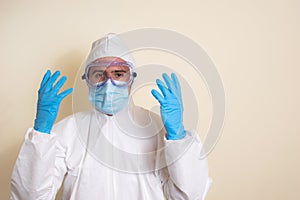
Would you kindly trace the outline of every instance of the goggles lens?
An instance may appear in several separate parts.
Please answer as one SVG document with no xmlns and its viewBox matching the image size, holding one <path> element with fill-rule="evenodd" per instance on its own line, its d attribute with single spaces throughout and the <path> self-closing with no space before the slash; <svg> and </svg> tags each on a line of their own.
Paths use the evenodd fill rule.
<svg viewBox="0 0 300 200">
<path fill-rule="evenodd" d="M 92 63 L 88 65 L 84 77 L 89 84 L 89 85 L 94 86 L 101 86 L 105 84 L 108 79 L 110 79 L 114 85 L 119 86 L 127 85 L 135 76 L 135 72 L 132 72 L 132 68 L 131 65 L 126 62 L 98 62 L 100 63 L 95 62 L 97 63 Z"/>
</svg>

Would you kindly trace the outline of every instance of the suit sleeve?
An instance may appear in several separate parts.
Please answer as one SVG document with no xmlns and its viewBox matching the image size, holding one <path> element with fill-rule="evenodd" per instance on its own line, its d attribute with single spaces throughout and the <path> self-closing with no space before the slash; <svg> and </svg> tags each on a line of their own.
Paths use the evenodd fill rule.
<svg viewBox="0 0 300 200">
<path fill-rule="evenodd" d="M 38 132 L 31 128 L 26 133 L 24 142 L 22 146 L 15 164 L 11 179 L 11 195 L 10 199 L 16 200 L 20 200 L 24 199 L 29 200 L 37 200 L 41 199 L 46 200 L 54 200 L 57 192 L 61 185 L 67 170 L 65 163 L 65 153 L 64 149 L 57 140 L 55 133 L 47 134 Z"/>
<path fill-rule="evenodd" d="M 187 200 L 204 200 L 212 182 L 208 175 L 208 167 L 206 158 L 200 159 L 200 152 L 202 146 L 199 137 L 196 133 L 187 132 L 186 137 L 180 140 L 165 140 L 165 157 L 167 165 L 161 172 L 161 177 L 164 195 L 165 195 L 166 199 Z"/>
</svg>

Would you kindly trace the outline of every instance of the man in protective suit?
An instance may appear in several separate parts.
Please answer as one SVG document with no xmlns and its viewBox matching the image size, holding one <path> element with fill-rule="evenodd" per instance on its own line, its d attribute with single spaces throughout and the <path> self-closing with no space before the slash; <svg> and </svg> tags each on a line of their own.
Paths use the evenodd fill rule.
<svg viewBox="0 0 300 200">
<path fill-rule="evenodd" d="M 157 78 L 156 82 L 160 92 L 154 89 L 150 91 L 160 104 L 161 118 L 153 113 L 134 105 L 130 97 L 130 90 L 136 76 L 134 60 L 127 52 L 128 48 L 117 34 L 109 34 L 94 42 L 91 50 L 85 62 L 85 72 L 82 78 L 86 81 L 89 91 L 88 98 L 94 109 L 90 111 L 76 113 L 54 124 L 61 101 L 72 92 L 72 88 L 59 92 L 66 80 L 64 76 L 57 81 L 60 74 L 59 70 L 53 74 L 48 70 L 45 74 L 38 93 L 37 113 L 33 128 L 27 130 L 24 141 L 14 168 L 11 181 L 11 199 L 38 200 L 54 200 L 59 189 L 63 182 L 63 189 L 62 200 L 110 200 L 114 199 L 131 200 L 152 200 L 165 199 L 187 200 L 204 199 L 211 183 L 208 173 L 207 160 L 199 158 L 201 143 L 196 132 L 185 130 L 183 124 L 183 106 L 179 81 L 174 73 L 170 76 L 163 74 L 163 82 Z"/>
</svg>

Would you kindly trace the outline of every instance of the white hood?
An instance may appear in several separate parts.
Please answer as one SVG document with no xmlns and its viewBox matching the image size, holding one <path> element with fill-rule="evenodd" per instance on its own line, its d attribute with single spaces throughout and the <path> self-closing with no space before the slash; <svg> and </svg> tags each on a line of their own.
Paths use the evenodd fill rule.
<svg viewBox="0 0 300 200">
<path fill-rule="evenodd" d="M 130 54 L 129 49 L 119 35 L 113 33 L 109 33 L 103 37 L 93 42 L 91 50 L 88 56 L 86 61 L 86 65 L 90 64 L 90 63 L 99 58 L 111 56 L 116 57 L 122 58 L 124 60 L 131 63 L 131 64 L 135 65 L 135 62 L 133 58 Z"/>
</svg>

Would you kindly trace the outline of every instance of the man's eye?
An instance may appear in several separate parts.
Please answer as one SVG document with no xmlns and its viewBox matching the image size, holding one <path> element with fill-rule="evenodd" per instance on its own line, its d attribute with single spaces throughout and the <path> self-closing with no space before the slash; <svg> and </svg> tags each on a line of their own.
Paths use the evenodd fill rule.
<svg viewBox="0 0 300 200">
<path fill-rule="evenodd" d="M 103 74 L 104 73 L 97 73 L 93 76 L 96 78 L 98 78 L 96 79 L 102 78 Z"/>
<path fill-rule="evenodd" d="M 115 73 L 115 76 L 118 77 L 123 77 L 125 73 Z"/>
</svg>

